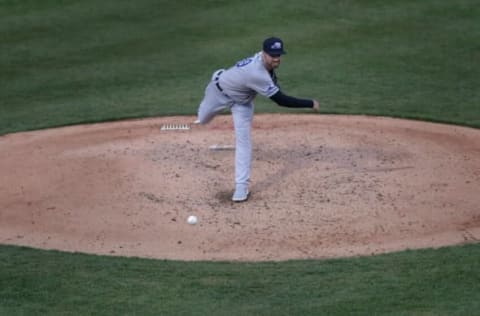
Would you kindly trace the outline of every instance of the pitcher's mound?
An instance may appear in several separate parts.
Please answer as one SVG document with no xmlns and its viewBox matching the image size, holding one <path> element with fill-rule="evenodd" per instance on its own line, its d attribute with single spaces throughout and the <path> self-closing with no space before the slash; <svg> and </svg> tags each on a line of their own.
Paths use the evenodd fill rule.
<svg viewBox="0 0 480 316">
<path fill-rule="evenodd" d="M 446 125 L 385 118 L 281 114 L 283 115 L 255 115 L 253 132 L 254 148 L 250 198 L 248 202 L 237 204 L 230 201 L 234 185 L 234 135 L 230 116 L 220 116 L 207 126 L 190 125 L 194 117 L 172 117 L 71 127 L 7 135 L 0 138 L 1 181 L 0 186 L 0 243 L 93 253 L 189 260 L 275 260 L 362 255 L 423 247 L 434 247 L 480 240 L 480 130 Z M 199 223 L 190 226 L 186 221 L 189 215 L 196 215 Z"/>
</svg>

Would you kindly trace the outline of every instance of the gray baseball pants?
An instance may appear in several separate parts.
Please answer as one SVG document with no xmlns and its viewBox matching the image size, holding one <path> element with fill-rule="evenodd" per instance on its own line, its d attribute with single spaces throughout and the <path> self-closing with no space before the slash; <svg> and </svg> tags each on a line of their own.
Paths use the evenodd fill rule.
<svg viewBox="0 0 480 316">
<path fill-rule="evenodd" d="M 252 125 L 254 110 L 254 103 L 244 104 L 237 104 L 229 97 L 218 89 L 213 80 L 221 69 L 213 73 L 212 79 L 207 86 L 205 90 L 205 94 L 203 99 L 199 106 L 198 113 L 198 119 L 201 124 L 206 124 L 212 120 L 216 115 L 229 108 L 232 114 L 235 132 L 235 183 L 248 185 L 251 171 L 252 151 L 251 129 Z"/>
</svg>

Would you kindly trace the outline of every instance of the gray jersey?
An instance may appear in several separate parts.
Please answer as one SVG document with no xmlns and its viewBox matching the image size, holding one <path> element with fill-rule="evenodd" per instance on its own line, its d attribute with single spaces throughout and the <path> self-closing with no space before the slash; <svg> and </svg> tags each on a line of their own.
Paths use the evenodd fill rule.
<svg viewBox="0 0 480 316">
<path fill-rule="evenodd" d="M 269 98 L 279 91 L 279 87 L 278 87 L 265 67 L 262 58 L 262 51 L 253 56 L 240 61 L 236 64 L 222 73 L 219 79 L 219 83 L 224 92 L 238 104 L 246 104 L 251 102 L 257 94 L 259 94 Z"/>
</svg>

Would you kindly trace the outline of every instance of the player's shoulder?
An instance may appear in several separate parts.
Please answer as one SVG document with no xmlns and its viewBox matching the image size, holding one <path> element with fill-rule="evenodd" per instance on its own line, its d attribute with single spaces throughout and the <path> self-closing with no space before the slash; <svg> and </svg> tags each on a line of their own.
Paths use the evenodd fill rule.
<svg viewBox="0 0 480 316">
<path fill-rule="evenodd" d="M 265 69 L 263 62 L 262 53 L 263 52 L 258 52 L 252 57 L 254 61 L 256 66 L 261 69 Z"/>
<path fill-rule="evenodd" d="M 265 67 L 262 56 L 262 52 L 257 52 L 252 58 L 252 68 L 254 68 L 254 73 L 258 76 L 265 76 L 269 77 L 269 75 L 267 70 Z"/>
<path fill-rule="evenodd" d="M 235 72 L 241 74 L 242 77 L 246 78 L 250 78 L 250 80 L 265 80 L 269 78 L 269 75 L 263 63 L 262 53 L 259 52 L 251 56 L 243 59 L 237 62 L 234 66 Z"/>
<path fill-rule="evenodd" d="M 256 54 L 242 59 L 237 62 L 236 61 L 235 67 L 238 68 L 245 69 L 254 68 L 258 66 L 258 53 Z"/>
</svg>

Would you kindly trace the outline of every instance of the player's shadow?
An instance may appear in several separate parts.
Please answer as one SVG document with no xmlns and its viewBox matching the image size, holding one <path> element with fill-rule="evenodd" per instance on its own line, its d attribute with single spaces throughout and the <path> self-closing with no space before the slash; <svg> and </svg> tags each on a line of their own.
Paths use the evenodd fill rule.
<svg viewBox="0 0 480 316">
<path fill-rule="evenodd" d="M 229 191 L 221 191 L 216 193 L 215 196 L 215 197 L 219 202 L 224 203 L 233 203 L 231 199 L 233 194 L 233 190 Z"/>
<path fill-rule="evenodd" d="M 311 167 L 315 163 L 319 161 L 318 155 L 312 155 L 311 151 L 306 151 L 300 150 L 290 149 L 282 153 L 275 151 L 275 157 L 271 158 L 268 152 L 266 153 L 259 152 L 260 157 L 265 156 L 269 159 L 265 160 L 280 159 L 284 161 L 284 166 L 280 169 L 274 173 L 269 175 L 264 179 L 254 183 L 251 187 L 251 191 L 259 192 L 284 181 L 290 175 L 297 172 L 302 169 Z M 292 155 L 292 152 L 297 154 Z M 321 150 L 320 151 L 315 154 L 319 154 Z M 287 158 L 281 158 L 283 157 L 289 157 Z"/>
</svg>

